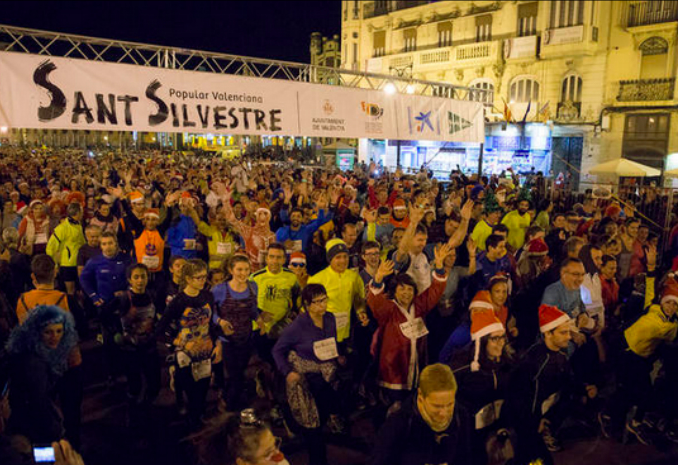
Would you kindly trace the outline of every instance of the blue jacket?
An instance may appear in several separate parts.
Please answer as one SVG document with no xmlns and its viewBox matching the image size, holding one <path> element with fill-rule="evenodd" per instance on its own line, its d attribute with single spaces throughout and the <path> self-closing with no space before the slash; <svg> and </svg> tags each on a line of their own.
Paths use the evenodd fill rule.
<svg viewBox="0 0 678 465">
<path fill-rule="evenodd" d="M 284 244 L 285 241 L 290 240 L 295 241 L 300 240 L 302 243 L 302 251 L 306 252 L 307 246 L 312 239 L 315 232 L 324 224 L 331 220 L 333 216 L 330 211 L 326 216 L 324 210 L 319 210 L 317 219 L 310 222 L 304 225 L 301 225 L 300 229 L 296 231 L 292 231 L 291 226 L 284 226 L 278 229 L 276 233 L 276 238 L 277 242 Z M 286 218 L 287 210 L 281 210 L 281 217 L 283 217 L 282 212 L 286 213 L 283 222 Z"/>
<path fill-rule="evenodd" d="M 179 221 L 167 230 L 167 239 L 166 243 L 171 247 L 171 255 L 180 256 L 189 259 L 198 258 L 198 250 L 186 250 L 184 239 L 197 240 L 197 227 L 191 218 L 183 214 L 179 216 Z"/>
<path fill-rule="evenodd" d="M 131 263 L 131 259 L 126 255 L 119 253 L 113 258 L 108 258 L 101 254 L 90 259 L 86 264 L 80 276 L 80 282 L 83 289 L 88 296 L 94 301 L 102 299 L 107 303 L 111 301 L 115 296 L 115 292 L 127 289 L 128 285 L 126 278 L 126 269 Z"/>
</svg>

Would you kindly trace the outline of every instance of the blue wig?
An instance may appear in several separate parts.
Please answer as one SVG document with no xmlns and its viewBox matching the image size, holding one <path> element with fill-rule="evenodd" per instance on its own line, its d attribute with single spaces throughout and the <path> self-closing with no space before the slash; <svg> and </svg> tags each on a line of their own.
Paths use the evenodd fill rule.
<svg viewBox="0 0 678 465">
<path fill-rule="evenodd" d="M 34 354 L 46 361 L 50 367 L 53 374 L 60 376 L 67 370 L 69 354 L 73 348 L 77 345 L 78 339 L 73 318 L 71 314 L 56 306 L 40 305 L 31 310 L 25 322 L 12 330 L 7 343 L 7 350 L 10 355 L 20 355 L 30 353 Z M 63 336 L 57 348 L 52 350 L 42 343 L 42 331 L 48 326 L 53 324 L 63 324 L 64 328 Z"/>
</svg>

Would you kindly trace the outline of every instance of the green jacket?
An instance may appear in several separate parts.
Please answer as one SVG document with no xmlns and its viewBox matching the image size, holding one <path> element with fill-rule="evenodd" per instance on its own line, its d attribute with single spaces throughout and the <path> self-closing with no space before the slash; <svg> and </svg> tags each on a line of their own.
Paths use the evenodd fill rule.
<svg viewBox="0 0 678 465">
<path fill-rule="evenodd" d="M 73 267 L 77 266 L 77 258 L 80 247 L 86 243 L 82 226 L 69 218 L 67 218 L 60 223 L 55 229 L 48 242 L 47 246 L 46 253 L 53 258 L 56 264 L 62 267 Z"/>
</svg>

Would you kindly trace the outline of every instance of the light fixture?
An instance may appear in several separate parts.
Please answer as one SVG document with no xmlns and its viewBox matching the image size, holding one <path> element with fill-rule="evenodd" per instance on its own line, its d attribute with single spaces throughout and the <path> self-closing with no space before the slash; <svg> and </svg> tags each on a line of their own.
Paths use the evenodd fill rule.
<svg viewBox="0 0 678 465">
<path fill-rule="evenodd" d="M 8 132 L 8 128 L 7 126 L 3 126 L 1 127 L 0 128 L 0 133 L 6 133 Z"/>
<path fill-rule="evenodd" d="M 406 93 L 409 94 L 414 94 L 415 90 L 415 86 L 412 84 L 408 84 L 406 88 Z"/>
<path fill-rule="evenodd" d="M 386 85 L 384 88 L 384 92 L 387 94 L 391 95 L 395 93 L 396 93 L 397 90 L 394 84 L 389 82 Z"/>
</svg>

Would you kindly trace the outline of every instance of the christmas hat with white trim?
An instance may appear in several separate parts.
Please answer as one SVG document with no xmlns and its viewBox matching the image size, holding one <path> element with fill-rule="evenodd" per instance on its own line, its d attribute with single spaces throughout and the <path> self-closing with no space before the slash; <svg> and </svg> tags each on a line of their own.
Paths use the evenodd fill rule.
<svg viewBox="0 0 678 465">
<path fill-rule="evenodd" d="M 471 313 L 471 337 L 475 344 L 474 353 L 474 359 L 471 365 L 471 371 L 475 372 L 479 370 L 480 366 L 479 362 L 480 348 L 480 342 L 481 338 L 494 332 L 501 331 L 505 332 L 505 328 L 501 322 L 497 317 L 492 310 L 484 309 L 486 310 L 478 310 Z"/>
<path fill-rule="evenodd" d="M 539 320 L 541 333 L 545 333 L 571 321 L 571 318 L 565 313 L 554 306 L 543 304 L 539 307 Z"/>
</svg>

